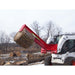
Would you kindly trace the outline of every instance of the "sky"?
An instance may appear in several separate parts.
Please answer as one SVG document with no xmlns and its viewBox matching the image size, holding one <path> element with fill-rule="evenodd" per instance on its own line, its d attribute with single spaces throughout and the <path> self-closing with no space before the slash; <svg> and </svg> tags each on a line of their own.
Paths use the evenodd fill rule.
<svg viewBox="0 0 75 75">
<path fill-rule="evenodd" d="M 6 31 L 8 33 L 17 32 L 23 24 L 27 24 L 28 26 L 34 22 L 34 21 L 38 21 L 40 26 L 46 25 L 44 26 L 46 26 L 49 21 L 51 21 L 55 24 L 61 27 L 64 33 L 65 32 L 75 32 L 75 10 L 0 10 L 0 30 Z"/>
</svg>

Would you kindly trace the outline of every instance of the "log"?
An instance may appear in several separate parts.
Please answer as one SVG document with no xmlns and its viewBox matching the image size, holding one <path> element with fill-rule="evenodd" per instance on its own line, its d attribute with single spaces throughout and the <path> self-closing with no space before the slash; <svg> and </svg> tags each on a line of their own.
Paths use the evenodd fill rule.
<svg viewBox="0 0 75 75">
<path fill-rule="evenodd" d="M 21 52 L 20 51 L 16 51 L 18 52 L 15 52 L 16 56 L 19 56 L 17 57 L 21 56 Z"/>
<path fill-rule="evenodd" d="M 5 65 L 11 65 L 11 63 L 9 61 L 4 64 Z"/>
<path fill-rule="evenodd" d="M 12 64 L 15 65 L 28 65 L 28 62 L 25 60 L 21 60 L 23 61 L 16 61 Z"/>
<path fill-rule="evenodd" d="M 0 61 L 0 65 L 4 65 L 5 63 L 5 61 L 1 59 Z"/>
<path fill-rule="evenodd" d="M 26 48 L 30 47 L 33 43 L 34 42 L 34 38 L 32 34 L 31 34 L 26 30 L 25 29 L 21 32 L 17 32 L 17 33 L 14 38 L 14 41 L 22 47 Z"/>
<path fill-rule="evenodd" d="M 14 52 L 16 51 L 10 53 L 10 57 L 17 57 L 21 56 L 21 52 L 19 51 Z"/>
<path fill-rule="evenodd" d="M 33 53 L 29 53 L 27 54 L 28 62 L 29 63 L 31 63 L 41 61 L 45 59 L 45 57 L 51 55 L 49 54 L 41 54 L 43 53 L 37 54 L 39 53 L 35 54 Z"/>
</svg>

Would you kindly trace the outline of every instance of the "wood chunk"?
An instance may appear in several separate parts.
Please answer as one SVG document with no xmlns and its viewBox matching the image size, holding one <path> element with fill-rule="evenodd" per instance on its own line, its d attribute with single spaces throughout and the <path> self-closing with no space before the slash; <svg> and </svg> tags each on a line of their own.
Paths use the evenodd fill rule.
<svg viewBox="0 0 75 75">
<path fill-rule="evenodd" d="M 21 56 L 21 52 L 17 51 L 16 53 L 15 51 L 10 53 L 10 57 L 16 57 Z"/>
<path fill-rule="evenodd" d="M 21 32 L 17 32 L 17 33 L 14 38 L 14 41 L 21 46 L 25 48 L 31 47 L 30 46 L 33 44 L 34 40 L 34 36 L 27 31 L 28 30 L 24 30 Z"/>
<path fill-rule="evenodd" d="M 4 60 L 0 60 L 0 65 L 4 65 L 5 63 L 5 61 Z"/>
<path fill-rule="evenodd" d="M 27 65 L 28 64 L 26 60 L 22 60 L 24 61 L 17 61 L 13 64 L 16 65 Z"/>
</svg>

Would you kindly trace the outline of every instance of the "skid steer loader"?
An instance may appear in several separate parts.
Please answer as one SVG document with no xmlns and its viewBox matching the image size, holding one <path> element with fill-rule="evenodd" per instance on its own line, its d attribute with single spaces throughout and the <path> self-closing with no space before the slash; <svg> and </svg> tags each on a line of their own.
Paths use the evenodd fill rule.
<svg viewBox="0 0 75 75">
<path fill-rule="evenodd" d="M 33 43 L 34 42 L 35 42 L 39 45 L 41 46 L 41 53 L 45 53 L 50 52 L 50 56 L 47 56 L 45 59 L 45 65 L 75 65 L 75 34 L 64 34 L 56 36 L 55 35 L 52 42 L 51 40 L 49 44 L 48 44 L 45 42 L 35 33 L 25 24 L 24 24 L 19 31 L 19 33 L 18 31 L 14 38 L 14 41 L 21 46 L 25 48 L 26 48 L 30 47 Z"/>
</svg>

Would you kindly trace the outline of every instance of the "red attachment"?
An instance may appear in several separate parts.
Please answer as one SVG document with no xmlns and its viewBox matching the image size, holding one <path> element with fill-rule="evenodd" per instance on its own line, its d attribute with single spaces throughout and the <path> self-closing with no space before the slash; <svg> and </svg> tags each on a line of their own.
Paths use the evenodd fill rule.
<svg viewBox="0 0 75 75">
<path fill-rule="evenodd" d="M 47 44 L 48 46 L 47 47 L 47 51 L 49 51 L 50 49 L 51 53 L 57 53 L 57 44 Z"/>
<path fill-rule="evenodd" d="M 75 65 L 75 61 L 73 59 L 72 64 L 73 65 Z"/>
<path fill-rule="evenodd" d="M 27 24 L 24 24 L 19 31 L 23 31 L 24 28 L 31 33 L 34 37 L 35 38 L 34 41 L 42 47 L 41 51 L 42 53 L 46 53 L 48 51 L 52 52 L 51 53 L 55 52 L 53 53 L 57 53 L 57 44 L 47 44 L 36 34 L 27 26 L 25 25 Z"/>
<path fill-rule="evenodd" d="M 50 44 L 47 46 L 47 50 L 43 48 L 41 48 L 41 53 L 47 53 L 48 52 L 53 53 L 57 53 L 57 44 Z"/>
<path fill-rule="evenodd" d="M 19 31 L 23 31 L 24 27 L 25 29 L 26 24 L 22 25 L 22 26 Z"/>
<path fill-rule="evenodd" d="M 47 53 L 46 49 L 42 48 L 41 49 L 41 53 L 47 54 L 45 53 Z"/>
</svg>

